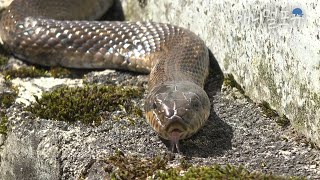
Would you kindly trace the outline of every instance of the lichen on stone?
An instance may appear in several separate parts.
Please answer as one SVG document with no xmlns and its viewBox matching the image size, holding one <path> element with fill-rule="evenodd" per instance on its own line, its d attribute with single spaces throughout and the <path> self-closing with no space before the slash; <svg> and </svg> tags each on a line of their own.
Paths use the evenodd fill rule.
<svg viewBox="0 0 320 180">
<path fill-rule="evenodd" d="M 63 86 L 56 89 L 52 92 L 43 93 L 41 98 L 36 97 L 36 102 L 27 107 L 26 109 L 41 118 L 58 120 L 62 121 L 73 122 L 79 121 L 86 124 L 95 125 L 100 125 L 106 115 L 113 113 L 111 112 L 123 111 L 136 117 L 142 117 L 142 109 L 131 100 L 136 98 L 141 99 L 144 91 L 140 88 L 120 86 L 112 86 L 114 85 L 107 86 L 99 85 L 93 84 L 95 85 L 86 85 L 83 87 L 71 87 Z"/>
<path fill-rule="evenodd" d="M 269 94 L 263 99 L 268 98 L 268 102 L 271 104 L 276 107 L 281 107 L 281 104 L 279 104 L 281 101 L 281 97 L 283 96 L 280 91 L 279 93 L 277 90 L 278 88 L 276 81 L 275 83 L 275 76 L 274 72 L 270 66 L 270 64 L 267 64 L 265 60 L 262 59 L 262 60 L 256 62 L 259 62 L 258 67 L 259 71 L 257 72 L 256 79 L 257 82 L 260 82 L 260 85 L 256 87 L 258 88 L 260 92 L 264 92 L 263 88 L 266 87 L 267 87 L 268 91 Z M 263 54 L 263 58 L 267 58 L 267 55 Z M 272 61 L 275 61 L 273 58 Z M 272 98 L 270 97 L 271 95 L 272 97 Z"/>
<path fill-rule="evenodd" d="M 225 69 L 228 69 L 231 63 L 230 64 L 231 59 L 230 55 L 227 54 L 224 59 L 223 61 L 223 65 Z"/>
</svg>

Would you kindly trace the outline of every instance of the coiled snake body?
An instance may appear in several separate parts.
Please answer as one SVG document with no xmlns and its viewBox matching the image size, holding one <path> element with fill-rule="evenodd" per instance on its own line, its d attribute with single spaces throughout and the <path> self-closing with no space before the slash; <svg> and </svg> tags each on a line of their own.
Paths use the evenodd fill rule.
<svg viewBox="0 0 320 180">
<path fill-rule="evenodd" d="M 111 5 L 112 1 L 108 0 L 14 0 L 2 16 L 0 24 L 0 35 L 5 46 L 17 57 L 29 62 L 46 66 L 61 66 L 75 68 L 105 68 L 122 69 L 140 72 L 150 72 L 148 87 L 149 91 L 145 104 L 146 117 L 149 123 L 160 136 L 171 141 L 174 146 L 178 147 L 179 140 L 190 136 L 199 130 L 208 118 L 210 110 L 210 103 L 207 95 L 203 89 L 204 83 L 208 73 L 209 60 L 208 51 L 203 41 L 193 33 L 185 29 L 168 24 L 148 22 L 128 22 L 90 21 L 100 16 Z"/>
</svg>

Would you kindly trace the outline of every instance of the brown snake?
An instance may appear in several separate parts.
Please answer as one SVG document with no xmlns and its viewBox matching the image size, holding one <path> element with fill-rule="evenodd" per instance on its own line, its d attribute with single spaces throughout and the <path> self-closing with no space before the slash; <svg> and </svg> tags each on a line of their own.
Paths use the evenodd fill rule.
<svg viewBox="0 0 320 180">
<path fill-rule="evenodd" d="M 101 16 L 112 4 L 112 0 L 14 0 L 3 14 L 0 24 L 0 35 L 6 48 L 19 58 L 32 63 L 47 66 L 60 66 L 74 68 L 104 68 L 121 69 L 139 72 L 150 73 L 148 85 L 149 93 L 145 102 L 145 108 L 147 121 L 160 136 L 171 141 L 172 145 L 179 151 L 178 143 L 180 139 L 189 137 L 198 131 L 208 119 L 210 108 L 210 101 L 203 88 L 205 80 L 208 74 L 209 62 L 208 51 L 203 41 L 193 33 L 183 28 L 164 23 L 142 22 L 96 21 L 90 21 Z"/>
</svg>

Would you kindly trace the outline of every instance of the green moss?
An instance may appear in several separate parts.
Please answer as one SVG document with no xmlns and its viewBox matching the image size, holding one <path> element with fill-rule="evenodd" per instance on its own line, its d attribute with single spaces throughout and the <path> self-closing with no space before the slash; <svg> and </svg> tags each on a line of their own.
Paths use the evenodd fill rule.
<svg viewBox="0 0 320 180">
<path fill-rule="evenodd" d="M 210 166 L 191 167 L 182 175 L 180 175 L 180 170 L 176 168 L 177 169 L 169 169 L 166 171 L 156 174 L 156 177 L 159 177 L 159 179 L 175 179 L 179 180 L 198 179 L 224 179 L 257 180 L 275 180 L 298 179 L 302 179 L 304 178 L 292 177 L 286 177 L 276 176 L 269 174 L 265 174 L 257 172 L 250 172 L 241 166 L 238 167 L 230 165 L 223 166 L 215 164 L 216 165 Z"/>
<path fill-rule="evenodd" d="M 7 86 L 12 89 L 9 91 L 4 92 L 0 93 L 0 108 L 2 109 L 10 107 L 15 101 L 16 98 L 18 94 L 18 90 L 14 87 L 12 85 L 10 82 L 11 81 L 6 80 L 5 82 L 5 86 Z"/>
<path fill-rule="evenodd" d="M 145 8 L 147 6 L 148 2 L 148 0 L 138 0 L 139 4 L 139 5 L 141 8 Z"/>
<path fill-rule="evenodd" d="M 0 94 L 0 134 L 6 134 L 7 130 L 7 127 L 8 119 L 5 113 L 5 109 L 10 107 L 15 101 L 16 98 L 18 94 L 18 90 L 14 87 L 12 85 L 8 78 L 4 80 L 6 81 L 2 84 L 6 87 L 8 87 L 8 91 L 2 92 Z"/>
<path fill-rule="evenodd" d="M 238 36 L 237 36 L 234 38 L 235 42 L 238 42 L 242 40 L 242 37 Z"/>
<path fill-rule="evenodd" d="M 290 126 L 290 121 L 285 115 L 281 115 L 281 116 L 277 118 L 276 123 L 281 126 L 284 127 L 288 126 L 289 124 Z"/>
<path fill-rule="evenodd" d="M 14 92 L 10 92 L 8 93 L 1 93 L 0 96 L 0 107 L 5 108 L 7 108 L 11 106 L 14 102 L 16 98 L 17 94 Z"/>
<path fill-rule="evenodd" d="M 142 117 L 142 111 L 137 105 L 133 105 L 131 99 L 136 98 L 142 98 L 143 90 L 138 88 L 95 85 L 87 85 L 83 87 L 68 87 L 64 86 L 57 89 L 52 92 L 43 93 L 41 99 L 36 98 L 36 102 L 26 108 L 29 111 L 42 118 L 60 120 L 70 122 L 80 121 L 86 124 L 90 124 L 99 125 L 103 119 L 101 114 L 123 110 L 129 114 L 132 114 L 139 117 Z"/>
<path fill-rule="evenodd" d="M 112 156 L 105 160 L 105 161 L 109 166 L 110 167 L 106 169 L 106 172 L 110 175 L 111 179 L 145 179 L 149 176 L 153 175 L 155 171 L 160 170 L 165 170 L 168 161 L 167 158 L 165 158 L 158 156 L 154 158 L 143 158 L 136 156 L 125 156 L 121 153 L 119 153 L 113 156 Z"/>
<path fill-rule="evenodd" d="M 8 61 L 8 57 L 4 55 L 0 54 L 0 66 L 6 65 Z"/>
<path fill-rule="evenodd" d="M 33 78 L 42 77 L 47 77 L 64 78 L 73 76 L 77 75 L 77 73 L 76 71 L 75 74 L 70 70 L 66 68 L 58 67 L 52 67 L 49 69 L 39 67 L 31 66 L 26 66 L 16 69 L 11 69 L 5 70 L 1 73 L 5 76 L 12 78 L 25 78 L 29 77 Z M 81 77 L 83 75 L 80 73 L 78 73 L 79 75 L 77 76 Z"/>
<path fill-rule="evenodd" d="M 9 107 L 14 102 L 15 98 L 15 96 L 11 94 L 3 93 L 0 95 L 0 104 L 1 102 L 0 106 L 3 107 Z"/>
<path fill-rule="evenodd" d="M 52 77 L 59 78 L 63 78 L 70 77 L 72 74 L 72 72 L 68 69 L 60 67 L 53 67 L 50 69 L 50 73 Z"/>
<path fill-rule="evenodd" d="M 26 66 L 28 67 L 23 67 L 16 69 L 10 69 L 3 71 L 4 76 L 7 76 L 11 78 L 15 78 L 20 77 L 20 78 L 33 77 L 33 78 L 38 77 L 47 77 L 51 75 L 46 70 L 37 68 L 33 66 Z"/>
<path fill-rule="evenodd" d="M 264 114 L 266 115 L 266 117 L 270 118 L 274 118 L 278 117 L 278 113 L 270 107 L 269 103 L 265 101 L 261 101 L 263 102 L 259 104 L 259 106 Z"/>
<path fill-rule="evenodd" d="M 320 61 L 318 64 L 314 66 L 315 71 L 316 70 L 320 70 Z M 318 52 L 319 56 L 320 54 L 320 49 Z"/>
<path fill-rule="evenodd" d="M 239 90 L 241 94 L 245 94 L 245 92 L 241 86 L 241 85 L 238 84 L 234 78 L 235 77 L 231 74 L 225 74 L 224 81 L 223 83 L 227 86 L 234 87 Z"/>
<path fill-rule="evenodd" d="M 117 154 L 108 158 L 104 161 L 107 165 L 105 170 L 108 174 L 110 176 L 105 178 L 110 179 L 145 179 L 149 178 L 154 179 L 179 179 L 183 180 L 192 179 L 231 179 L 266 180 L 270 180 L 277 179 L 275 180 L 298 179 L 303 179 L 305 178 L 293 177 L 286 177 L 276 176 L 269 174 L 264 174 L 257 172 L 250 172 L 241 166 L 239 167 L 234 166 L 230 165 L 223 166 L 219 165 L 205 166 L 185 166 L 185 161 L 176 167 L 168 167 L 168 158 L 164 156 L 159 156 L 152 158 L 145 158 L 137 156 L 125 156 L 123 153 L 119 152 Z"/>
<path fill-rule="evenodd" d="M 2 134 L 6 135 L 7 133 L 7 127 L 8 119 L 4 112 L 1 112 L 0 110 L 0 134 Z"/>
<path fill-rule="evenodd" d="M 284 115 L 280 115 L 279 117 L 279 114 L 275 110 L 270 107 L 269 103 L 265 102 L 267 101 L 261 101 L 263 102 L 258 105 L 261 109 L 263 114 L 267 117 L 273 119 L 275 119 L 276 123 L 280 126 L 285 127 L 289 125 L 290 125 L 290 120 Z"/>
<path fill-rule="evenodd" d="M 6 65 L 9 59 L 8 57 L 9 55 L 8 54 L 4 49 L 2 45 L 0 45 L 0 66 Z"/>
</svg>

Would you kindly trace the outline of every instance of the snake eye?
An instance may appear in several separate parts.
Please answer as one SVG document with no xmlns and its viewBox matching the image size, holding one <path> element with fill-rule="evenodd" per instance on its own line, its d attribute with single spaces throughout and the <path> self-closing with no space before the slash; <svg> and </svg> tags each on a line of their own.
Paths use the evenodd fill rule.
<svg viewBox="0 0 320 180">
<path fill-rule="evenodd" d="M 196 109 L 200 107 L 200 102 L 196 101 L 195 100 L 192 104 L 192 108 L 195 108 Z"/>
</svg>

